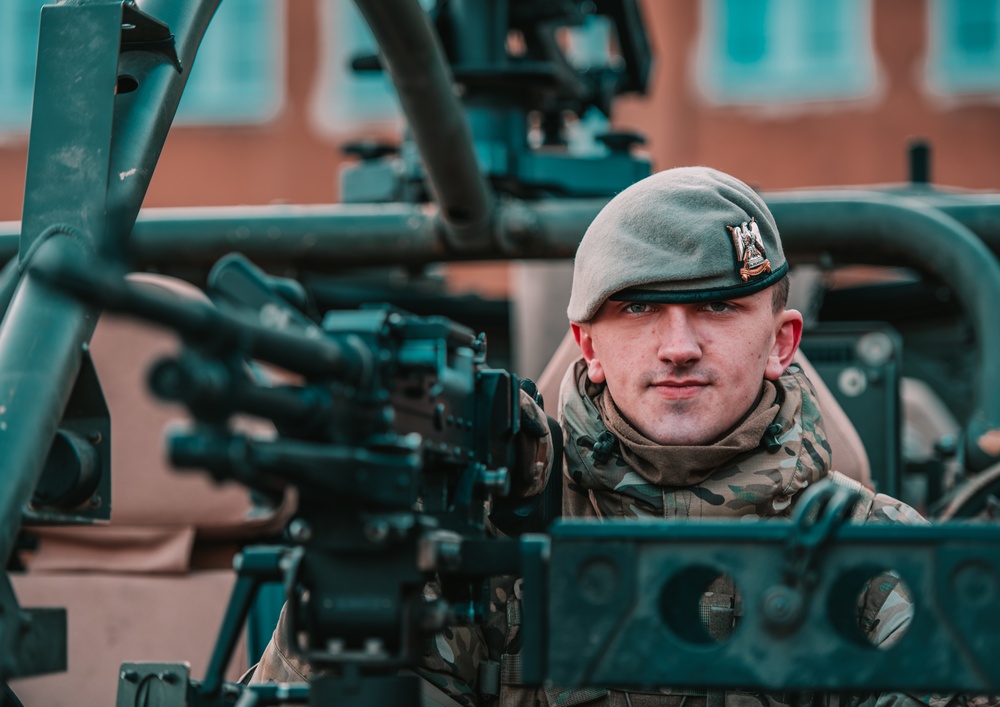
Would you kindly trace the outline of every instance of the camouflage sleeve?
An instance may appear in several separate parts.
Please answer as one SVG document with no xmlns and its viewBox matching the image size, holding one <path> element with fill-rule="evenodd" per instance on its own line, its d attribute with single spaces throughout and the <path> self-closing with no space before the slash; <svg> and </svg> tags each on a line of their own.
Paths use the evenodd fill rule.
<svg viewBox="0 0 1000 707">
<path fill-rule="evenodd" d="M 872 644 L 883 650 L 890 648 L 902 639 L 913 617 L 913 603 L 905 588 L 894 573 L 887 572 L 874 579 L 865 594 L 865 605 L 862 615 L 862 627 Z M 962 703 L 956 696 L 935 694 L 915 695 L 903 692 L 887 692 L 872 696 L 861 704 L 865 707 L 946 707 L 951 704 Z M 873 615 L 868 613 L 874 607 L 878 608 Z"/>
<path fill-rule="evenodd" d="M 419 663 L 414 670 L 418 675 L 463 707 L 478 707 L 478 666 L 487 656 L 486 646 L 480 628 L 475 625 L 448 628 L 426 640 L 422 656 Z"/>
<path fill-rule="evenodd" d="M 470 626 L 452 627 L 426 640 L 421 660 L 415 671 L 420 676 L 464 707 L 476 707 L 481 703 L 479 679 L 481 665 L 488 660 L 497 661 L 506 644 L 506 596 L 514 594 L 511 586 L 514 578 L 502 577 L 494 580 L 491 587 L 492 599 L 490 616 L 484 626 Z M 517 456 L 512 481 L 512 494 L 520 498 L 536 496 L 543 491 L 553 467 L 553 446 L 546 414 L 524 390 L 520 390 L 520 418 L 521 432 L 515 442 Z M 425 595 L 434 596 L 439 590 L 434 582 L 425 587 Z"/>
<path fill-rule="evenodd" d="M 913 603 L 898 579 L 889 575 L 882 575 L 874 584 L 879 581 L 890 582 L 892 587 L 871 623 L 864 628 L 872 644 L 882 649 L 887 649 L 895 645 L 904 634 L 913 617 Z"/>
<path fill-rule="evenodd" d="M 913 603 L 896 574 L 890 571 L 880 574 L 871 581 L 865 591 L 860 616 L 862 629 L 872 644 L 884 648 L 889 648 L 901 638 L 913 617 Z M 887 523 L 911 525 L 927 525 L 928 523 L 918 512 L 908 505 L 884 494 L 877 494 L 874 499 L 867 519 L 869 523 Z"/>
<path fill-rule="evenodd" d="M 913 617 L 914 612 L 912 600 L 896 574 L 888 572 L 874 578 L 865 593 L 861 617 L 862 627 L 870 641 L 881 649 L 889 649 L 902 639 Z M 947 694 L 933 694 L 915 695 L 899 692 L 876 694 L 861 704 L 867 707 L 948 707 L 952 706 L 975 707 L 992 707 L 1000 704 L 1000 698 L 985 696 L 971 696 Z M 907 525 L 929 525 L 928 521 L 909 505 L 883 494 L 879 494 L 875 497 L 867 522 L 882 523 L 899 523 Z"/>
<path fill-rule="evenodd" d="M 427 637 L 424 641 L 422 654 L 414 671 L 420 676 L 463 707 L 479 707 L 478 672 L 480 663 L 488 657 L 487 645 L 480 626 L 447 627 L 443 632 Z M 424 589 L 425 597 L 434 598 L 440 593 L 438 582 L 430 582 Z"/>
<path fill-rule="evenodd" d="M 511 575 L 494 577 L 490 582 L 488 614 L 484 623 L 478 626 L 453 629 L 434 639 L 416 672 L 464 707 L 501 705 L 505 707 L 539 707 L 542 691 L 521 684 L 520 649 L 523 641 L 520 634 L 523 600 L 522 579 Z"/>
<path fill-rule="evenodd" d="M 897 523 L 907 525 L 929 525 L 928 521 L 918 512 L 907 504 L 884 494 L 876 494 L 867 522 L 872 523 Z"/>
</svg>

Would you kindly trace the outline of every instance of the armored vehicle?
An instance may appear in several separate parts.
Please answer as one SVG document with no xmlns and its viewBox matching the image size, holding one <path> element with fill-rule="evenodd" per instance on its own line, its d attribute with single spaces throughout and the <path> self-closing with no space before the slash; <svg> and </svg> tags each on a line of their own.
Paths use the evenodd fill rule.
<svg viewBox="0 0 1000 707">
<path fill-rule="evenodd" d="M 765 190 L 793 267 L 793 302 L 806 313 L 805 352 L 825 395 L 835 465 L 862 485 L 905 499 L 933 521 L 925 528 L 862 527 L 850 524 L 851 492 L 819 493 L 793 523 L 593 526 L 558 521 L 558 483 L 528 509 L 507 499 L 522 389 L 555 413 L 556 389 L 573 344 L 565 338 L 566 266 L 590 221 L 611 196 L 654 170 L 642 136 L 610 119 L 648 100 L 670 117 L 672 132 L 708 135 L 730 99 L 744 111 L 768 113 L 768 90 L 788 112 L 760 138 L 778 163 L 785 158 L 780 125 L 816 98 L 830 55 L 862 78 L 829 85 L 858 111 L 879 97 L 877 62 L 846 39 L 891 12 L 888 3 L 829 2 L 806 14 L 796 3 L 702 2 L 696 10 L 637 0 L 356 0 L 373 42 L 367 51 L 345 52 L 353 31 L 345 2 L 252 3 L 242 0 L 68 0 L 56 4 L 10 3 L 0 16 L 38 35 L 20 220 L 0 223 L 0 300 L 0 546 L 7 570 L 0 590 L 0 704 L 86 704 L 159 705 L 415 703 L 420 690 L 398 672 L 414 665 L 416 639 L 485 618 L 484 582 L 499 574 L 521 575 L 526 590 L 521 680 L 530 684 L 743 688 L 797 695 L 894 689 L 971 694 L 1000 693 L 1000 533 L 994 523 L 1000 490 L 1000 272 L 1000 201 L 995 193 L 935 186 L 927 141 L 909 145 L 907 180 L 882 186 Z M 143 208 L 162 154 L 173 170 L 190 169 L 182 96 L 216 65 L 275 75 L 269 19 L 339 37 L 330 125 L 367 106 L 364 81 L 392 82 L 406 129 L 374 125 L 374 136 L 343 143 L 338 200 L 248 206 Z M 897 573 L 914 599 L 915 615 L 903 640 L 886 652 L 867 644 L 851 622 L 857 593 L 884 570 Z M 238 677 L 260 657 L 284 602 L 298 618 L 296 644 L 325 677 L 292 685 L 244 685 Z M 719 575 L 730 575 L 746 597 L 742 623 L 732 637 L 718 643 L 701 626 L 703 590 Z M 927 27 L 955 26 L 934 48 L 997 43 L 997 22 L 973 22 L 982 3 L 929 3 Z M 219 169 L 250 190 L 268 178 L 242 150 L 282 151 L 251 127 Z M 457 297 L 447 280 L 497 272 L 467 264 L 512 261 L 513 288 Z M 233 71 L 214 86 L 216 111 L 236 110 L 247 94 L 277 95 Z M 698 74 L 717 113 L 666 112 L 664 95 L 690 107 L 688 72 Z M 683 66 L 695 22 L 702 22 L 700 52 L 723 46 L 722 59 Z M 287 132 L 288 170 L 315 168 L 294 127 Z M 691 148 L 682 136 L 654 166 L 720 155 Z M 864 151 L 818 144 L 830 166 L 865 164 Z M 975 80 L 975 72 L 944 61 L 933 76 L 938 86 Z M 210 28 L 227 16 L 231 33 L 210 52 Z M 170 465 L 158 453 L 164 424 L 176 418 L 165 444 Z M 424 584 L 440 579 L 441 596 L 424 602 Z M 235 141 L 239 129 L 220 128 L 212 140 Z M 262 120 L 297 120 L 265 109 Z M 790 86 L 805 98 L 785 105 Z M 290 63 L 289 86 L 302 81 Z"/>
</svg>

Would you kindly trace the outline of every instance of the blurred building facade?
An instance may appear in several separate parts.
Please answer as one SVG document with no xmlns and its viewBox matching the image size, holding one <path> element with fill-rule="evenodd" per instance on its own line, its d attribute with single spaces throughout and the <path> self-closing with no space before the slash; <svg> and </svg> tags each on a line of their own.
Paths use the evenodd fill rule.
<svg viewBox="0 0 1000 707">
<path fill-rule="evenodd" d="M 612 121 L 613 128 L 643 133 L 655 170 L 683 164 L 706 164 L 731 172 L 763 190 L 898 182 L 907 180 L 906 147 L 913 138 L 925 139 L 934 147 L 933 180 L 941 185 L 996 190 L 1000 181 L 1000 0 L 645 0 L 641 3 L 655 59 L 648 95 L 619 99 Z M 350 0 L 225 0 L 209 31 L 146 199 L 145 206 L 219 205 L 337 202 L 339 172 L 345 161 L 344 144 L 366 137 L 397 141 L 402 121 L 385 76 L 350 72 L 350 58 L 373 51 L 366 28 Z M 39 0 L 6 0 L 0 6 L 0 220 L 19 220 L 22 204 Z M 451 288 L 502 297 L 510 290 L 505 265 L 485 264 L 449 268 Z"/>
</svg>

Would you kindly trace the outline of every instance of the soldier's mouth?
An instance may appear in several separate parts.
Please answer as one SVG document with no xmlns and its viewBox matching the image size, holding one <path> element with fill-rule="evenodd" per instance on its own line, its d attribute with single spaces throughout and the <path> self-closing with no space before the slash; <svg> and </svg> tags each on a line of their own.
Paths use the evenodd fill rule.
<svg viewBox="0 0 1000 707">
<path fill-rule="evenodd" d="M 651 387 L 662 397 L 669 399 L 683 399 L 693 397 L 703 390 L 709 383 L 699 380 L 682 380 L 672 381 L 662 381 L 653 383 Z"/>
</svg>

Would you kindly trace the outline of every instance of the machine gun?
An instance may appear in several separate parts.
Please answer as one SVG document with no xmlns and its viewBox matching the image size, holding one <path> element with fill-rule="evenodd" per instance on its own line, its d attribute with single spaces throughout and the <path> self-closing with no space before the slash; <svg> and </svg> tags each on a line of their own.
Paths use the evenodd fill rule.
<svg viewBox="0 0 1000 707">
<path fill-rule="evenodd" d="M 496 505 L 511 512 L 517 499 L 507 503 L 520 425 L 518 379 L 485 364 L 485 338 L 442 317 L 417 317 L 390 307 L 330 312 L 317 326 L 282 295 L 295 295 L 295 287 L 270 279 L 240 255 L 224 257 L 211 272 L 207 289 L 219 304 L 182 300 L 136 286 L 107 268 L 79 269 L 41 263 L 46 279 L 96 305 L 149 320 L 176 330 L 186 344 L 177 356 L 160 360 L 150 369 L 149 386 L 161 399 L 183 403 L 192 414 L 193 427 L 170 435 L 167 451 L 175 467 L 207 469 L 217 481 L 232 479 L 275 499 L 294 486 L 298 508 L 287 530 L 288 546 L 249 548 L 236 563 L 240 576 L 207 678 L 197 689 L 204 700 L 219 695 L 221 676 L 259 584 L 280 579 L 285 583 L 290 647 L 305 661 L 336 676 L 324 679 L 324 696 L 336 680 L 364 678 L 365 698 L 410 702 L 416 694 L 406 680 L 384 677 L 418 661 L 424 638 L 448 626 L 481 620 L 489 606 L 483 582 L 493 575 L 519 571 L 517 547 L 487 536 L 488 512 Z M 299 383 L 266 386 L 256 381 L 247 360 L 271 364 L 301 378 Z M 270 420 L 277 434 L 261 438 L 234 431 L 232 421 L 239 414 Z M 446 573 L 436 598 L 425 599 L 425 585 Z"/>
</svg>

